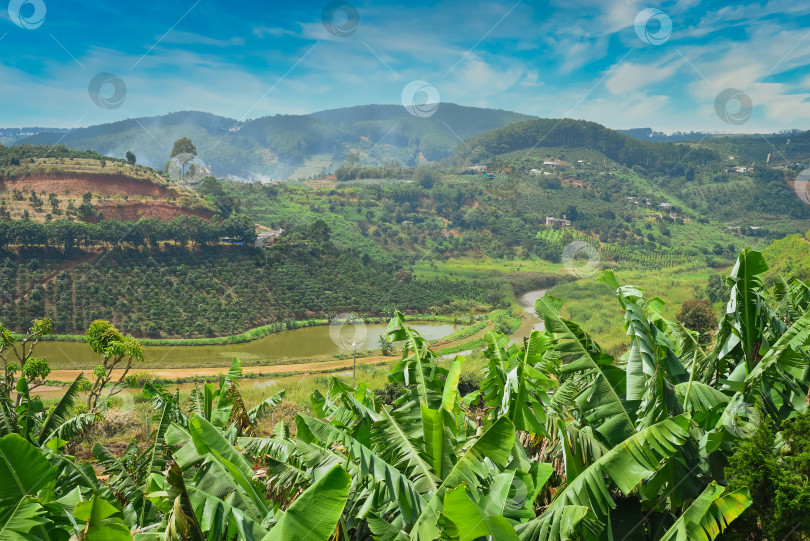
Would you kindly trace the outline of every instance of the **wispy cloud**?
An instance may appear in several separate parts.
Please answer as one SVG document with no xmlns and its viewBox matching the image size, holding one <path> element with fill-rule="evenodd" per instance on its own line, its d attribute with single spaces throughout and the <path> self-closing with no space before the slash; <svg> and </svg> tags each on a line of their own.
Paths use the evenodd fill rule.
<svg viewBox="0 0 810 541">
<path fill-rule="evenodd" d="M 221 4 L 202 2 L 179 21 L 194 1 L 177 4 L 148 4 L 125 10 L 114 4 L 95 5 L 86 0 L 66 0 L 49 10 L 44 26 L 32 32 L 18 28 L 0 10 L 0 70 L 1 112 L 5 125 L 72 125 L 85 111 L 84 124 L 110 122 L 136 115 L 154 115 L 191 108 L 237 118 L 254 102 L 250 117 L 281 113 L 298 113 L 366 103 L 399 103 L 403 87 L 412 80 L 424 80 L 437 87 L 443 101 L 513 110 L 555 118 L 568 113 L 618 127 L 650 126 L 661 130 L 726 128 L 713 113 L 713 98 L 724 88 L 735 87 L 750 93 L 756 111 L 745 128 L 770 130 L 791 127 L 808 115 L 810 79 L 804 70 L 810 57 L 810 5 L 790 0 L 744 1 L 721 4 L 694 0 L 619 0 L 550 0 L 546 3 L 493 0 L 479 4 L 455 0 L 433 3 L 354 2 L 360 16 L 357 31 L 346 38 L 333 35 L 320 22 L 323 5 L 306 3 L 272 4 L 249 2 L 236 10 Z M 94 106 L 88 95 L 89 80 L 100 71 L 120 75 L 127 85 L 127 97 L 122 107 L 110 111 Z M 673 35 L 664 45 L 654 47 L 637 38 L 633 25 L 640 9 L 658 7 L 673 20 Z M 70 55 L 47 36 L 54 35 Z"/>
</svg>

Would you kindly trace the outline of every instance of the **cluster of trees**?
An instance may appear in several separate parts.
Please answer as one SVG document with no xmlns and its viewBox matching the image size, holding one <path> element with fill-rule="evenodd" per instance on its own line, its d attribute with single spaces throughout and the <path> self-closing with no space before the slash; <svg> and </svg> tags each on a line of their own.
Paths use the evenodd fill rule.
<svg viewBox="0 0 810 541">
<path fill-rule="evenodd" d="M 142 391 L 154 409 L 156 426 L 145 449 L 132 442 L 120 458 L 99 444 L 92 450 L 108 477 L 102 482 L 91 468 L 64 452 L 80 434 L 64 430 L 55 437 L 39 437 L 53 414 L 68 418 L 74 394 L 51 410 L 40 410 L 23 385 L 20 407 L 0 427 L 0 471 L 17 472 L 0 476 L 0 528 L 24 539 L 49 539 L 85 535 L 89 538 L 124 539 L 134 530 L 138 539 L 310 539 L 381 539 L 403 541 L 498 539 L 508 541 L 640 539 L 650 541 L 777 539 L 797 541 L 810 534 L 807 442 L 810 326 L 810 289 L 802 282 L 783 283 L 770 295 L 760 279 L 767 266 L 759 253 L 744 250 L 729 278 L 729 306 L 711 346 L 703 346 L 694 332 L 661 316 L 661 299 L 647 301 L 639 287 L 621 286 L 611 271 L 601 277 L 617 293 L 631 346 L 620 360 L 610 356 L 574 322 L 560 319 L 560 300 L 546 296 L 535 303 L 546 329 L 534 332 L 518 346 L 496 330 L 488 334 L 480 385 L 462 379 L 463 356 L 445 365 L 397 311 L 389 326 L 388 341 L 405 341 L 402 357 L 389 371 L 390 385 L 381 393 L 331 377 L 327 390 L 311 393 L 313 415 L 297 413 L 294 427 L 280 421 L 269 435 L 259 434 L 256 421 L 281 402 L 278 393 L 247 410 L 238 388 L 239 364 L 237 360 L 218 389 L 208 383 L 192 391 L 189 406 L 160 386 L 148 382 Z"/>
<path fill-rule="evenodd" d="M 115 249 L 94 265 L 84 263 L 62 271 L 63 260 L 7 259 L 0 267 L 0 318 L 21 329 L 32 318 L 44 314 L 52 318 L 58 333 L 77 333 L 95 319 L 110 320 L 123 330 L 138 336 L 217 336 L 235 334 L 260 325 L 316 317 L 329 317 L 348 311 L 376 316 L 390 314 L 394 307 L 416 312 L 451 311 L 461 305 L 484 303 L 491 286 L 478 282 L 439 279 L 399 281 L 396 266 L 377 262 L 356 252 L 322 248 L 316 238 L 321 233 L 314 229 L 304 242 L 249 254 L 219 246 L 192 251 L 171 248 L 146 254 L 133 250 Z M 56 275 L 52 282 L 45 278 Z"/>
<path fill-rule="evenodd" d="M 351 162 L 345 165 L 338 167 L 335 171 L 335 175 L 338 181 L 343 181 L 365 179 L 400 179 L 407 178 L 413 175 L 414 168 L 410 167 L 405 167 L 394 160 L 381 166 L 362 166 L 355 162 Z"/>
<path fill-rule="evenodd" d="M 33 163 L 32 160 L 42 158 L 76 158 L 105 159 L 112 161 L 117 161 L 122 162 L 125 160 L 117 160 L 113 158 L 109 158 L 90 150 L 82 151 L 71 150 L 65 145 L 33 145 L 27 144 L 21 145 L 5 146 L 0 144 L 0 167 L 5 166 L 14 166 L 29 163 Z"/>
<path fill-rule="evenodd" d="M 167 221 L 156 219 L 142 219 L 136 222 L 122 222 L 114 220 L 108 220 L 97 223 L 88 223 L 65 220 L 55 220 L 43 223 L 26 220 L 0 222 L 0 248 L 5 248 L 11 245 L 59 247 L 66 251 L 76 248 L 121 245 L 135 247 L 143 246 L 156 247 L 162 242 L 173 241 L 183 245 L 203 245 L 218 244 L 221 238 L 226 237 L 237 239 L 245 243 L 252 243 L 256 240 L 255 223 L 243 214 L 234 214 L 221 221 L 205 220 L 192 216 L 183 216 Z"/>
</svg>

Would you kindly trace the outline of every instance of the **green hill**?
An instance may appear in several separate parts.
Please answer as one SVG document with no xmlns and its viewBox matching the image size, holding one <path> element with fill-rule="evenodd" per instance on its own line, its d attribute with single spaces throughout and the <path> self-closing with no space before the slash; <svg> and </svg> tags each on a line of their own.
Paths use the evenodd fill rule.
<svg viewBox="0 0 810 541">
<path fill-rule="evenodd" d="M 465 139 L 455 150 L 455 161 L 460 165 L 485 164 L 500 170 L 526 174 L 533 168 L 542 168 L 544 159 L 563 160 L 567 166 L 552 167 L 553 176 L 582 182 L 600 192 L 600 197 L 629 197 L 650 198 L 659 203 L 671 203 L 696 219 L 717 220 L 729 226 L 754 231 L 769 229 L 785 234 L 806 230 L 810 219 L 810 208 L 793 191 L 789 184 L 803 167 L 801 160 L 810 155 L 810 132 L 783 135 L 772 141 L 778 146 L 774 147 L 760 137 L 740 136 L 711 138 L 704 141 L 662 143 L 640 140 L 592 122 L 574 120 L 532 119 Z"/>
</svg>

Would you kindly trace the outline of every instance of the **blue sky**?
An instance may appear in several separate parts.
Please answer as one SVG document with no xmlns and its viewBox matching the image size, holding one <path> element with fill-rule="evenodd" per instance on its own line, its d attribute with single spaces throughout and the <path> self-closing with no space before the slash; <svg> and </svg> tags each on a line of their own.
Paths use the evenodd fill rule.
<svg viewBox="0 0 810 541">
<path fill-rule="evenodd" d="M 695 130 L 746 132 L 810 127 L 810 3 L 791 0 L 732 2 L 603 0 L 394 2 L 348 1 L 358 13 L 356 28 L 344 9 L 336 12 L 334 22 L 351 30 L 345 37 L 329 32 L 321 20 L 326 2 L 229 2 L 206 0 L 134 3 L 67 0 L 12 0 L 8 9 L 0 10 L 0 126 L 81 126 L 189 109 L 206 111 L 242 120 L 277 113 L 301 113 L 368 103 L 400 103 L 403 88 L 415 79 L 430 83 L 444 102 L 512 110 L 545 117 L 570 117 L 596 121 L 614 128 L 649 127 L 662 131 Z M 727 88 L 736 88 L 750 96 L 754 108 L 745 124 L 729 125 L 715 113 L 715 97 Z M 87 93 L 90 82 L 98 73 L 113 73 L 127 86 L 121 106 L 109 109 L 96 105 Z M 634 23 L 642 10 L 653 8 L 662 11 L 637 33 Z M 660 24 L 671 20 L 671 36 Z M 111 83 L 101 92 L 113 92 Z"/>
</svg>

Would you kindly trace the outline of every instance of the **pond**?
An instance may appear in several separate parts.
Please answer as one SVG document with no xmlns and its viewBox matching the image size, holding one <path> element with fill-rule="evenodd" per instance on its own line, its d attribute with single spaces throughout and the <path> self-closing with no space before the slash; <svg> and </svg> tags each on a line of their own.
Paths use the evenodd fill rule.
<svg viewBox="0 0 810 541">
<path fill-rule="evenodd" d="M 256 340 L 238 344 L 187 346 L 144 346 L 144 365 L 156 368 L 170 368 L 174 366 L 227 366 L 236 356 L 243 361 L 257 362 L 309 357 L 352 352 L 352 342 L 357 342 L 357 351 L 379 348 L 379 336 L 386 332 L 387 324 L 360 324 L 328 325 L 307 327 L 271 334 Z M 36 356 L 47 358 L 52 367 L 65 368 L 85 368 L 100 364 L 100 358 L 91 352 L 87 344 L 76 342 L 48 341 L 37 344 Z M 445 337 L 459 330 L 463 326 L 450 323 L 413 321 L 408 324 L 427 339 L 432 340 Z"/>
</svg>

